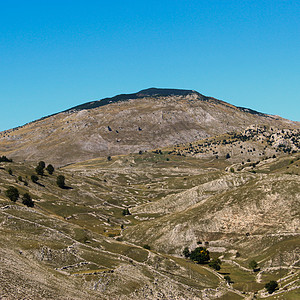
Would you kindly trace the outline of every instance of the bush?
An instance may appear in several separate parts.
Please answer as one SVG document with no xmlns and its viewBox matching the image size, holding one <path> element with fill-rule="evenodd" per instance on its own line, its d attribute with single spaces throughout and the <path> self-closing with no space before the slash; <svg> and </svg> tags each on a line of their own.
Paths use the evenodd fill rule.
<svg viewBox="0 0 300 300">
<path fill-rule="evenodd" d="M 39 166 L 44 169 L 45 167 L 46 166 L 44 161 L 40 161 L 38 164 L 38 166 Z"/>
<path fill-rule="evenodd" d="M 9 159 L 5 156 L 1 156 L 0 158 L 0 162 L 12 162 L 12 159 Z"/>
<path fill-rule="evenodd" d="M 8 171 L 9 175 L 13 175 L 13 172 L 11 168 L 9 168 Z"/>
<path fill-rule="evenodd" d="M 209 266 L 216 270 L 217 271 L 219 271 L 221 269 L 220 264 L 221 266 L 221 262 L 220 259 L 213 259 L 210 263 L 209 261 Z"/>
<path fill-rule="evenodd" d="M 52 175 L 54 171 L 54 167 L 50 164 L 46 167 L 47 172 L 51 175 Z"/>
<path fill-rule="evenodd" d="M 12 186 L 11 186 L 6 190 L 5 194 L 11 201 L 15 202 L 17 201 L 19 197 L 19 193 L 18 189 Z"/>
<path fill-rule="evenodd" d="M 271 294 L 277 289 L 278 285 L 279 284 L 275 281 L 270 281 L 269 283 L 265 284 L 265 288 L 266 288 L 269 294 Z"/>
<path fill-rule="evenodd" d="M 142 246 L 144 247 L 142 248 L 149 250 L 152 248 L 147 244 L 146 244 Z"/>
<path fill-rule="evenodd" d="M 229 275 L 225 275 L 227 276 L 224 276 L 225 281 L 226 281 L 229 285 L 232 281 Z"/>
<path fill-rule="evenodd" d="M 227 153 L 225 158 L 228 159 L 230 158 L 230 154 L 228 153 Z"/>
<path fill-rule="evenodd" d="M 28 193 L 26 193 L 23 195 L 22 202 L 23 204 L 29 207 L 34 207 L 34 203 L 31 197 Z"/>
<path fill-rule="evenodd" d="M 128 208 L 124 209 L 123 208 L 122 214 L 123 216 L 130 215 L 131 215 L 131 214 Z"/>
<path fill-rule="evenodd" d="M 195 261 L 200 264 L 203 264 L 209 261 L 210 259 L 209 252 L 206 248 L 202 247 L 197 247 L 196 249 L 191 252 L 190 257 L 191 260 Z"/>
<path fill-rule="evenodd" d="M 250 261 L 249 266 L 249 268 L 253 270 L 254 271 L 257 269 L 258 265 L 256 261 L 255 260 L 251 260 L 253 261 Z"/>
<path fill-rule="evenodd" d="M 188 247 L 185 247 L 182 253 L 183 253 L 184 257 L 189 258 L 190 256 L 190 251 Z"/>
<path fill-rule="evenodd" d="M 37 175 L 33 174 L 32 176 L 31 174 L 31 179 L 33 183 L 37 183 L 37 182 L 39 179 Z"/>
<path fill-rule="evenodd" d="M 59 175 L 58 177 L 57 175 L 57 182 L 56 180 L 57 185 L 61 188 L 65 188 L 65 177 L 63 175 Z"/>
<path fill-rule="evenodd" d="M 18 176 L 18 180 L 21 182 L 23 182 L 23 180 L 22 176 Z"/>
<path fill-rule="evenodd" d="M 40 165 L 38 165 L 35 169 L 36 173 L 39 175 L 43 176 L 44 174 L 44 168 Z"/>
</svg>

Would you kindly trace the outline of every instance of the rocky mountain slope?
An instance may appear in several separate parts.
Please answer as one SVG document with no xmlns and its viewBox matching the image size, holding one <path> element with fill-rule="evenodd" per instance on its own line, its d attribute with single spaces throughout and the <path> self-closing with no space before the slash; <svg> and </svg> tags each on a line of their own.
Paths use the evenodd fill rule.
<svg viewBox="0 0 300 300">
<path fill-rule="evenodd" d="M 87 103 L 11 130 L 0 133 L 0 152 L 17 160 L 37 161 L 46 157 L 53 163 L 57 165 L 62 165 L 102 156 L 125 154 L 163 147 L 167 145 L 190 142 L 211 136 L 215 136 L 227 132 L 240 131 L 253 124 L 262 125 L 271 125 L 280 128 L 300 128 L 299 122 L 293 122 L 274 116 L 259 113 L 249 109 L 239 108 L 220 100 L 204 96 L 195 91 L 189 90 L 156 89 L 152 88 L 133 94 L 121 95 Z"/>
<path fill-rule="evenodd" d="M 300 288 L 300 128 L 299 123 L 237 107 L 216 99 L 207 97 L 190 90 L 148 89 L 135 94 L 123 95 L 87 103 L 0 134 L 0 299 L 13 299 L 198 299 L 202 300 L 219 299 L 298 299 Z M 200 265 L 184 256 L 184 250 L 192 251 L 200 246 L 208 249 L 211 259 L 220 259 L 221 269 L 217 270 L 205 263 Z M 53 173 L 37 174 L 36 166 L 40 160 L 56 165 Z M 276 280 L 280 285 L 273 294 L 268 294 L 264 286 L 271 280 Z M 8 192 L 13 186 L 21 196 L 15 201 L 10 201 Z M 26 192 L 34 200 L 34 207 L 27 207 L 23 202 Z M 56 183 L 59 175 L 65 176 L 66 185 L 62 188 Z M 251 269 L 248 263 L 254 259 L 258 264 L 257 270 Z"/>
<path fill-rule="evenodd" d="M 45 174 L 35 183 L 30 179 L 38 162 L 0 162 L 0 298 L 5 299 L 22 299 L 28 297 L 35 299 L 203 299 L 244 299 L 269 297 L 263 286 L 270 280 L 279 280 L 280 288 L 274 295 L 283 299 L 296 299 L 299 295 L 299 229 L 300 161 L 298 143 L 300 133 L 272 128 L 251 127 L 241 132 L 221 135 L 185 144 L 127 155 L 112 156 L 110 160 L 104 157 L 73 164 L 55 170 L 53 175 Z M 185 258 L 182 254 L 184 248 L 194 249 L 199 246 L 207 247 L 212 258 L 218 258 L 222 260 L 221 270 L 217 272 L 206 264 L 200 265 Z M 17 187 L 21 195 L 28 192 L 36 203 L 32 209 L 22 204 L 22 199 L 13 202 L 8 199 L 5 193 L 9 186 Z M 65 175 L 67 188 L 61 189 L 56 185 L 57 175 Z M 258 262 L 260 270 L 256 272 L 249 270 L 249 262 L 254 259 Z M 228 285 L 223 277 L 229 275 L 233 282 Z M 230 158 L 225 154 L 230 151 Z"/>
</svg>

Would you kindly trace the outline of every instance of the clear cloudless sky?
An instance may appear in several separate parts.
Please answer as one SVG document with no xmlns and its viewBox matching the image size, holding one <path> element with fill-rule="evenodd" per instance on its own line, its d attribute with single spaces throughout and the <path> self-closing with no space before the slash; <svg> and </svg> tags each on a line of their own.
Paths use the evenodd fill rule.
<svg viewBox="0 0 300 300">
<path fill-rule="evenodd" d="M 72 0 L 0 0 L 0 130 L 8 129 L 91 100 L 96 100 L 122 93 L 132 93 L 150 87 L 158 87 L 192 89 L 204 94 L 241 106 L 272 114 L 276 114 L 289 119 L 300 121 L 300 0 L 294 0 L 148 0 L 86 1 Z"/>
</svg>

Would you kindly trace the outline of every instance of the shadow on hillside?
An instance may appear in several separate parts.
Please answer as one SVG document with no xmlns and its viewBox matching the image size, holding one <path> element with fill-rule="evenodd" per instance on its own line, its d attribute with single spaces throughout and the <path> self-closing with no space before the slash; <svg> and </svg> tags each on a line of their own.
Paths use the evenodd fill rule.
<svg viewBox="0 0 300 300">
<path fill-rule="evenodd" d="M 219 274 L 224 275 L 229 275 L 231 273 L 225 272 L 218 272 Z"/>
<path fill-rule="evenodd" d="M 73 189 L 73 188 L 69 186 L 65 186 L 63 187 L 62 188 L 62 189 L 69 190 Z"/>
</svg>

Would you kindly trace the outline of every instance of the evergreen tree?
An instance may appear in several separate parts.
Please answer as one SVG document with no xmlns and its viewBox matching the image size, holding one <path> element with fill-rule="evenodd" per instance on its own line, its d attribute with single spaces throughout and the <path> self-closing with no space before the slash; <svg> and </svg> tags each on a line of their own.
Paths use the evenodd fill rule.
<svg viewBox="0 0 300 300">
<path fill-rule="evenodd" d="M 52 175 L 54 171 L 54 167 L 50 164 L 46 167 L 47 172 L 51 175 Z"/>
<path fill-rule="evenodd" d="M 36 173 L 39 175 L 43 176 L 44 174 L 44 168 L 40 165 L 38 165 L 35 169 Z"/>
<path fill-rule="evenodd" d="M 6 191 L 5 193 L 6 195 L 11 201 L 16 202 L 19 197 L 19 193 L 18 189 L 12 186 L 10 186 Z"/>
<path fill-rule="evenodd" d="M 183 253 L 184 257 L 189 258 L 190 256 L 190 251 L 188 247 L 185 247 L 183 251 Z"/>
<path fill-rule="evenodd" d="M 65 177 L 62 175 L 58 175 L 57 177 L 57 181 L 56 181 L 58 186 L 61 188 L 65 188 Z"/>
<path fill-rule="evenodd" d="M 31 174 L 31 179 L 33 183 L 37 183 L 37 182 L 39 179 L 37 175 L 33 174 L 32 176 Z"/>
<path fill-rule="evenodd" d="M 249 266 L 249 268 L 253 270 L 254 271 L 257 269 L 258 265 L 256 261 L 255 260 L 251 260 L 253 261 L 250 261 Z"/>
<path fill-rule="evenodd" d="M 26 193 L 23 195 L 22 202 L 23 204 L 29 207 L 33 207 L 34 205 L 34 203 L 31 197 L 28 193 Z"/>
<path fill-rule="evenodd" d="M 190 255 L 190 259 L 197 262 L 197 263 L 202 264 L 208 262 L 210 259 L 209 252 L 206 248 L 202 247 L 197 247 L 196 249 L 192 251 Z"/>
<path fill-rule="evenodd" d="M 209 261 L 209 266 L 216 270 L 217 271 L 219 271 L 221 269 L 220 264 L 221 266 L 221 262 L 220 259 L 213 259 L 210 263 Z"/>
<path fill-rule="evenodd" d="M 277 289 L 278 285 L 279 284 L 275 281 L 270 281 L 269 283 L 265 284 L 265 288 L 266 288 L 269 294 L 271 294 Z"/>
</svg>

